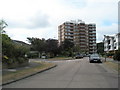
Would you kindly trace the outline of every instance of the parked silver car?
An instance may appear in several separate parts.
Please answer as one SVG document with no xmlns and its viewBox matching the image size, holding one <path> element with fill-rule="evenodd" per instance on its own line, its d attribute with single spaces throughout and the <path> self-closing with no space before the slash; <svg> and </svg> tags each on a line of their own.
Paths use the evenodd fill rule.
<svg viewBox="0 0 120 90">
<path fill-rule="evenodd" d="M 78 54 L 74 57 L 77 59 L 83 58 L 83 55 L 82 54 Z"/>
<path fill-rule="evenodd" d="M 97 62 L 102 63 L 100 56 L 97 54 L 91 54 L 89 58 L 89 62 L 91 63 L 92 62 Z"/>
</svg>

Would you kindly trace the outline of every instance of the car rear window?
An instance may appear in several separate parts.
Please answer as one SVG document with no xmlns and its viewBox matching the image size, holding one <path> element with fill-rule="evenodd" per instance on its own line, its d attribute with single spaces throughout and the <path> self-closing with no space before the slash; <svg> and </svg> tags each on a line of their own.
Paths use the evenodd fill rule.
<svg viewBox="0 0 120 90">
<path fill-rule="evenodd" d="M 92 54 L 91 57 L 99 57 L 99 55 L 97 54 Z"/>
</svg>

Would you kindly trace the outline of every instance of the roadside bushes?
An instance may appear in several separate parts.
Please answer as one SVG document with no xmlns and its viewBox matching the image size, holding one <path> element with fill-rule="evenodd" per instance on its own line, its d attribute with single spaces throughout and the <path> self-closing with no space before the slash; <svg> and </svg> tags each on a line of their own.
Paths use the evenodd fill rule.
<svg viewBox="0 0 120 90">
<path fill-rule="evenodd" d="M 28 59 L 24 57 L 18 57 L 20 58 L 16 58 L 18 63 L 20 64 L 28 62 Z"/>
<path fill-rule="evenodd" d="M 117 52 L 116 50 L 114 57 L 112 58 L 115 60 L 116 60 L 120 61 L 120 47 Z"/>
<path fill-rule="evenodd" d="M 108 54 L 107 52 L 107 57 L 111 57 L 111 59 L 114 55 L 114 52 L 109 52 Z"/>
<path fill-rule="evenodd" d="M 21 67 L 27 65 L 28 65 L 28 61 L 30 61 L 26 58 L 22 58 L 18 57 L 19 58 L 10 58 L 8 59 L 2 58 L 2 64 L 3 68 L 12 68 Z"/>
<path fill-rule="evenodd" d="M 38 58 L 39 57 L 39 53 L 29 53 L 31 52 L 27 53 L 27 57 L 30 58 Z"/>
<path fill-rule="evenodd" d="M 10 38 L 11 37 L 7 37 L 9 36 L 5 34 L 2 34 L 2 61 L 3 65 L 7 65 L 8 67 L 11 66 L 16 67 L 21 64 L 29 62 L 28 61 L 28 60 L 25 56 L 25 54 L 30 50 L 24 46 L 14 43 Z"/>
</svg>

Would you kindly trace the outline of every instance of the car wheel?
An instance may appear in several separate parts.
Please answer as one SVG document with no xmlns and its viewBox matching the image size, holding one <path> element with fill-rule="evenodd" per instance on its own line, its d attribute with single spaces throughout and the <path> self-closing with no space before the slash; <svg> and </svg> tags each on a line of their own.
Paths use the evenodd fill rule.
<svg viewBox="0 0 120 90">
<path fill-rule="evenodd" d="M 99 63 L 102 63 L 102 61 L 99 61 Z"/>
<path fill-rule="evenodd" d="M 88 61 L 91 63 L 92 63 L 92 61 Z"/>
</svg>

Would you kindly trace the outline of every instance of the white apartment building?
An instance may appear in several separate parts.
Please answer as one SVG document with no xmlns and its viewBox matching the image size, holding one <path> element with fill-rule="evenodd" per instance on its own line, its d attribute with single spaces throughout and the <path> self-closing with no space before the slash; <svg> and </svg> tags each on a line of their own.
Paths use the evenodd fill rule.
<svg viewBox="0 0 120 90">
<path fill-rule="evenodd" d="M 108 36 L 104 35 L 104 41 L 103 39 L 104 45 L 104 51 L 107 52 L 113 52 L 117 50 L 118 50 L 118 49 L 120 46 L 120 33 L 117 34 L 113 36 Z"/>
</svg>

